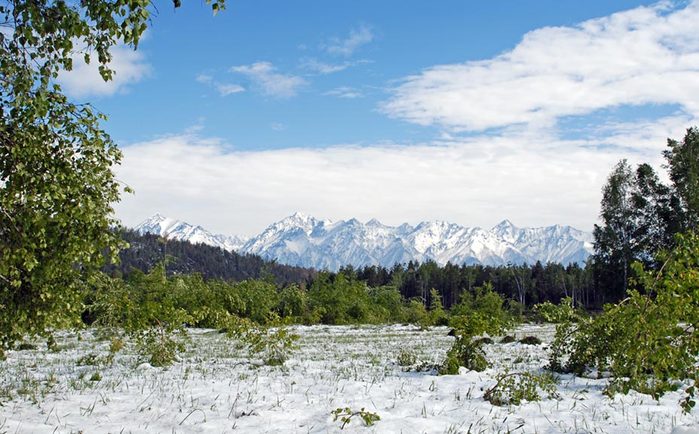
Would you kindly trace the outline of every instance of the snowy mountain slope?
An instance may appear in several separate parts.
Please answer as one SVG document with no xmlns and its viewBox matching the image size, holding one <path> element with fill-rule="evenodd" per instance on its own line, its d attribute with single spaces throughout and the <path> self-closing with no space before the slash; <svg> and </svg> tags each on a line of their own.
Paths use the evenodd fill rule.
<svg viewBox="0 0 699 434">
<path fill-rule="evenodd" d="M 565 264 L 573 262 L 583 262 L 592 252 L 592 235 L 567 226 L 554 226 L 539 228 L 519 228 L 506 220 L 490 230 L 478 228 L 468 228 L 455 224 L 441 221 L 423 222 L 414 227 L 406 224 L 396 227 L 383 225 L 375 219 L 363 224 L 355 219 L 335 222 L 317 219 L 297 213 L 271 225 L 261 234 L 252 238 L 243 246 L 242 251 L 276 259 L 280 262 L 303 266 L 335 270 L 344 265 L 382 265 L 387 267 L 412 260 L 421 261 L 432 260 L 442 265 L 448 262 L 457 263 L 495 265 L 510 263 L 561 262 Z"/>
<path fill-rule="evenodd" d="M 169 238 L 209 244 L 244 253 L 256 254 L 286 264 L 321 269 L 336 270 L 345 265 L 361 266 L 368 265 L 381 265 L 387 267 L 413 260 L 423 262 L 431 259 L 441 265 L 448 263 L 496 265 L 511 263 L 559 262 L 564 264 L 584 262 L 592 251 L 592 235 L 568 226 L 557 225 L 538 228 L 519 228 L 506 220 L 489 230 L 464 227 L 457 224 L 440 221 L 422 222 L 415 226 L 405 224 L 396 227 L 384 225 L 375 219 L 363 223 L 355 219 L 337 221 L 321 220 L 297 213 L 270 225 L 262 233 L 244 242 L 239 238 L 214 235 L 200 227 L 164 217 L 157 214 L 140 225 L 137 230 L 142 233 L 155 233 Z"/>
<path fill-rule="evenodd" d="M 222 248 L 229 251 L 239 250 L 246 240 L 236 236 L 229 236 L 213 234 L 200 226 L 194 226 L 188 223 L 174 219 L 165 217 L 159 214 L 155 215 L 144 221 L 134 229 L 141 234 L 156 234 L 168 239 L 186 241 L 196 244 L 205 244 Z"/>
</svg>

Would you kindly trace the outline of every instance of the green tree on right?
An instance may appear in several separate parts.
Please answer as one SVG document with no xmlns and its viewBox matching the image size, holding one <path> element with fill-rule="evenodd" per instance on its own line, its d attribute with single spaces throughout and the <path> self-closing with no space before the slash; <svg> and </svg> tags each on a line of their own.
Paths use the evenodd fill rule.
<svg viewBox="0 0 699 434">
<path fill-rule="evenodd" d="M 595 280 L 598 288 L 604 288 L 602 302 L 622 299 L 632 276 L 631 266 L 635 262 L 642 262 L 646 268 L 657 268 L 656 253 L 673 247 L 675 234 L 698 228 L 699 220 L 699 129 L 693 127 L 688 129 L 683 141 L 668 139 L 668 149 L 663 153 L 671 182 L 669 186 L 662 183 L 652 167 L 645 163 L 638 165 L 635 170 L 624 160 L 620 161 L 611 172 L 603 189 L 600 217 L 603 224 L 594 227 L 595 252 L 592 257 Z"/>
<path fill-rule="evenodd" d="M 605 290 L 606 295 L 619 303 L 605 305 L 603 314 L 575 321 L 565 321 L 558 326 L 551 353 L 550 364 L 552 369 L 583 375 L 592 369 L 611 376 L 606 391 L 610 395 L 631 390 L 652 395 L 656 399 L 666 392 L 681 389 L 685 393 L 681 404 L 686 412 L 696 405 L 696 389 L 699 383 L 699 291 L 699 144 L 699 128 L 688 129 L 683 141 L 668 140 L 668 149 L 664 152 L 671 185 L 664 185 L 649 165 L 641 163 L 634 172 L 625 160 L 618 163 L 610 175 L 604 188 L 601 209 L 602 225 L 594 227 L 595 253 L 592 258 L 597 285 Z"/>
<path fill-rule="evenodd" d="M 680 201 L 682 212 L 681 221 L 683 230 L 696 230 L 699 226 L 699 128 L 695 127 L 689 129 L 681 142 L 668 138 L 668 148 L 663 153 L 666 160 L 670 178 L 673 184 L 674 190 Z"/>
</svg>

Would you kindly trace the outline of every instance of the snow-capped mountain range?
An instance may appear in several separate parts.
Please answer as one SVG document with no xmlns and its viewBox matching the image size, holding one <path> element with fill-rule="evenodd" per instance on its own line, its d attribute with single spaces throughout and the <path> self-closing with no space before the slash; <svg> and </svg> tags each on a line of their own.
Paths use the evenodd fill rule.
<svg viewBox="0 0 699 434">
<path fill-rule="evenodd" d="M 235 236 L 229 236 L 217 234 L 213 234 L 200 226 L 195 226 L 179 220 L 168 218 L 157 213 L 134 228 L 139 234 L 152 234 L 159 235 L 165 238 L 182 241 L 187 241 L 194 244 L 205 244 L 221 248 L 230 251 L 239 251 L 247 239 Z"/>
<path fill-rule="evenodd" d="M 538 228 L 520 228 L 505 220 L 489 230 L 476 227 L 470 228 L 442 221 L 423 222 L 413 226 L 405 224 L 396 227 L 384 225 L 375 219 L 363 223 L 355 219 L 337 221 L 323 220 L 297 213 L 271 225 L 258 235 L 246 240 L 240 237 L 213 234 L 203 228 L 156 214 L 135 228 L 140 233 L 158 234 L 166 238 L 206 244 L 241 253 L 251 253 L 286 264 L 334 271 L 345 265 L 361 266 L 368 265 L 379 265 L 390 267 L 397 263 L 432 260 L 439 263 L 498 265 L 542 262 L 583 263 L 593 251 L 592 234 L 567 226 L 556 225 Z"/>
</svg>

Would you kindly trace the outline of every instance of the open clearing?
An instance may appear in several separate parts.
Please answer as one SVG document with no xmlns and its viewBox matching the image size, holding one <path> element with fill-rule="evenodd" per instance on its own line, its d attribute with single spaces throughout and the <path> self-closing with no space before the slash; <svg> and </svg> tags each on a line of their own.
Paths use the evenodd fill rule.
<svg viewBox="0 0 699 434">
<path fill-rule="evenodd" d="M 140 361 L 129 344 L 109 365 L 104 363 L 110 342 L 97 339 L 92 330 L 58 335 L 61 352 L 49 353 L 42 344 L 36 350 L 12 351 L 0 366 L 0 433 L 104 432 L 121 433 L 225 432 L 272 433 L 375 432 L 379 433 L 578 432 L 634 433 L 639 432 L 694 432 L 699 423 L 699 409 L 684 415 L 678 403 L 681 397 L 678 393 L 668 393 L 658 401 L 635 392 L 610 399 L 601 393 L 606 380 L 559 376 L 558 398 L 498 408 L 483 399 L 484 391 L 495 383 L 494 376 L 506 370 L 539 372 L 546 363 L 554 326 L 525 325 L 514 331 L 517 338 L 533 334 L 544 340 L 544 345 L 494 344 L 484 346 L 492 368 L 480 373 L 467 371 L 455 376 L 438 376 L 431 372 L 406 372 L 396 361 L 401 350 L 414 354 L 419 362 L 440 363 L 453 340 L 443 327 L 422 331 L 412 326 L 329 326 L 291 327 L 300 337 L 297 349 L 284 366 L 267 366 L 252 358 L 233 341 L 212 330 L 191 330 L 192 341 L 178 362 L 168 368 L 154 368 Z M 357 415 L 342 431 L 330 412 L 340 407 L 376 413 L 381 419 L 372 426 L 365 426 Z"/>
</svg>

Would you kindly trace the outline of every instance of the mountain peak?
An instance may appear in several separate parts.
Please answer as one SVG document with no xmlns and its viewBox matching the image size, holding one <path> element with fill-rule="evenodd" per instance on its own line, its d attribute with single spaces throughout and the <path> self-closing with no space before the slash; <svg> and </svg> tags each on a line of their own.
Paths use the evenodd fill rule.
<svg viewBox="0 0 699 434">
<path fill-rule="evenodd" d="M 380 221 L 375 218 L 372 218 L 372 219 L 366 222 L 365 225 L 368 226 L 376 227 L 379 226 L 383 226 L 383 225 Z"/>
<path fill-rule="evenodd" d="M 168 219 L 167 218 L 161 214 L 157 212 L 155 214 L 141 222 L 137 227 L 150 224 L 156 224 L 164 221 Z"/>
<path fill-rule="evenodd" d="M 500 223 L 496 225 L 493 229 L 503 228 L 508 228 L 517 229 L 517 225 L 516 227 L 509 219 L 505 219 L 500 222 Z"/>
<path fill-rule="evenodd" d="M 316 220 L 314 217 L 310 216 L 299 211 L 298 211 L 280 221 L 284 222 L 288 222 L 303 223 L 303 224 L 311 222 L 315 222 Z"/>
<path fill-rule="evenodd" d="M 245 240 L 241 237 L 220 235 L 213 234 L 199 225 L 195 226 L 183 221 L 166 217 L 159 213 L 155 214 L 137 226 L 135 229 L 139 234 L 149 234 L 158 235 L 168 239 L 186 241 L 196 244 L 198 243 L 205 244 L 231 251 L 237 250 L 242 247 Z"/>
</svg>

